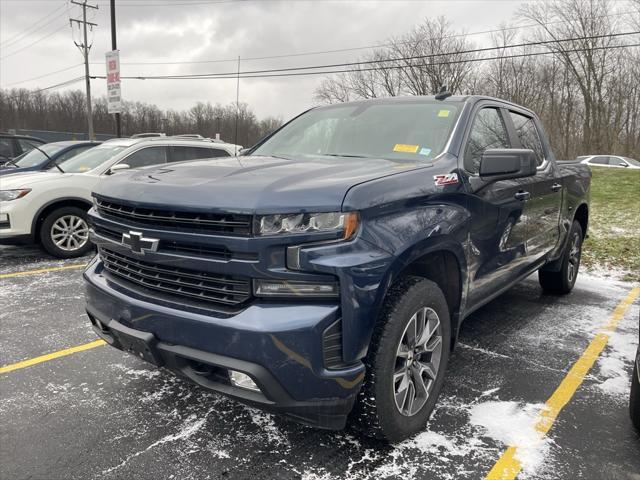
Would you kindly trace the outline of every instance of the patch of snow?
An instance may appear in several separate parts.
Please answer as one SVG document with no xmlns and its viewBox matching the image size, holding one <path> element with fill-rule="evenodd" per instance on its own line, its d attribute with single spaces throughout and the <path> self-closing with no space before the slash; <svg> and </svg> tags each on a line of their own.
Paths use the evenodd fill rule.
<svg viewBox="0 0 640 480">
<path fill-rule="evenodd" d="M 619 329 L 610 334 L 608 344 L 598 361 L 599 377 L 605 379 L 596 386 L 606 394 L 619 397 L 620 401 L 625 401 L 629 393 L 631 372 L 636 352 L 638 335 L 635 329 L 635 319 L 628 321 L 626 316 L 623 322 L 619 325 Z"/>
<path fill-rule="evenodd" d="M 532 475 L 544 461 L 549 452 L 550 440 L 542 436 L 536 431 L 535 427 L 540 411 L 545 408 L 543 404 L 522 404 L 512 401 L 489 401 L 470 407 L 470 424 L 484 428 L 485 435 L 508 446 L 517 447 L 515 457 L 520 463 L 525 474 Z"/>
</svg>

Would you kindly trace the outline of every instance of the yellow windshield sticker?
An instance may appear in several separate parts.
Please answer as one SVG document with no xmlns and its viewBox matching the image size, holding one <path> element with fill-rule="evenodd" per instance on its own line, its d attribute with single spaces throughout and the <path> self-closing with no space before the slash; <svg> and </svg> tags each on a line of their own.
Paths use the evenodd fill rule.
<svg viewBox="0 0 640 480">
<path fill-rule="evenodd" d="M 450 112 L 449 110 L 440 110 L 438 113 L 438 117 L 445 118 L 447 118 L 449 116 Z"/>
<path fill-rule="evenodd" d="M 395 144 L 394 148 L 393 149 L 394 152 L 411 153 L 415 153 L 419 150 L 419 145 L 399 144 Z"/>
</svg>

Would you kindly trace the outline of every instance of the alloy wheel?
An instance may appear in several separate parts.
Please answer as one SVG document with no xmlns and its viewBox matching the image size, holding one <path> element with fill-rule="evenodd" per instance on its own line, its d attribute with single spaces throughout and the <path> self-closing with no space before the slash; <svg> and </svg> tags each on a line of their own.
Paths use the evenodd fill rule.
<svg viewBox="0 0 640 480">
<path fill-rule="evenodd" d="M 418 413 L 426 403 L 438 374 L 442 356 L 442 329 L 438 315 L 432 308 L 423 307 L 413 314 L 404 330 L 397 348 L 395 367 L 393 375 L 394 394 L 396 407 L 403 416 L 412 416 Z"/>
<path fill-rule="evenodd" d="M 86 221 L 81 217 L 74 215 L 64 215 L 56 220 L 51 227 L 50 235 L 53 242 L 57 247 L 65 251 L 75 251 L 84 247 L 88 241 L 89 237 L 89 228 Z"/>
</svg>

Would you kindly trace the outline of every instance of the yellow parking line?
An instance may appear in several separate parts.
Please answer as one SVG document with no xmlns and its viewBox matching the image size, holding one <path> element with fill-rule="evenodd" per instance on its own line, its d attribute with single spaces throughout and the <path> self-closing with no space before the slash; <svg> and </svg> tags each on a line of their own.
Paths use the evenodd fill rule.
<svg viewBox="0 0 640 480">
<path fill-rule="evenodd" d="M 8 278 L 24 276 L 35 274 L 44 273 L 63 270 L 76 269 L 83 268 L 88 264 L 84 263 L 82 264 L 76 264 L 68 265 L 57 267 L 53 267 L 33 270 L 17 272 L 0 274 L 0 279 L 4 278 Z"/>
<path fill-rule="evenodd" d="M 640 293 L 640 288 L 634 288 L 628 294 L 616 307 L 610 318 L 569 371 L 558 387 L 545 404 L 545 408 L 541 412 L 535 427 L 541 438 L 548 433 L 563 408 L 571 399 L 596 361 L 608 342 L 610 334 L 615 331 L 619 322 L 629 307 L 633 303 Z M 522 467 L 517 457 L 517 446 L 509 446 L 487 475 L 486 480 L 513 480 L 520 472 Z"/>
<path fill-rule="evenodd" d="M 0 374 L 6 373 L 31 366 L 75 353 L 91 349 L 104 345 L 106 342 L 102 340 L 96 340 L 91 342 L 66 349 L 43 355 L 19 362 L 0 367 Z"/>
</svg>

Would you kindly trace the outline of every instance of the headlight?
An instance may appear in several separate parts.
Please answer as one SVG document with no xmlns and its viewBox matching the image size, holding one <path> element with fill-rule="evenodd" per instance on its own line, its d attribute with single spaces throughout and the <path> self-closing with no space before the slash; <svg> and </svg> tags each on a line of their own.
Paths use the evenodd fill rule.
<svg viewBox="0 0 640 480">
<path fill-rule="evenodd" d="M 323 232 L 338 232 L 342 231 L 344 239 L 350 238 L 356 231 L 358 224 L 358 214 L 355 212 L 344 213 L 338 212 L 330 212 L 328 213 L 319 213 L 279 214 L 263 216 L 259 218 L 259 229 L 258 233 L 261 235 L 272 235 L 294 233 Z"/>
<path fill-rule="evenodd" d="M 0 190 L 0 201 L 9 201 L 21 198 L 28 194 L 32 189 L 17 189 L 15 190 Z"/>
<path fill-rule="evenodd" d="M 254 282 L 254 294 L 259 297 L 291 297 L 300 296 L 329 297 L 336 297 L 339 293 L 338 284 L 334 282 L 325 283 L 278 280 L 256 279 Z"/>
</svg>

